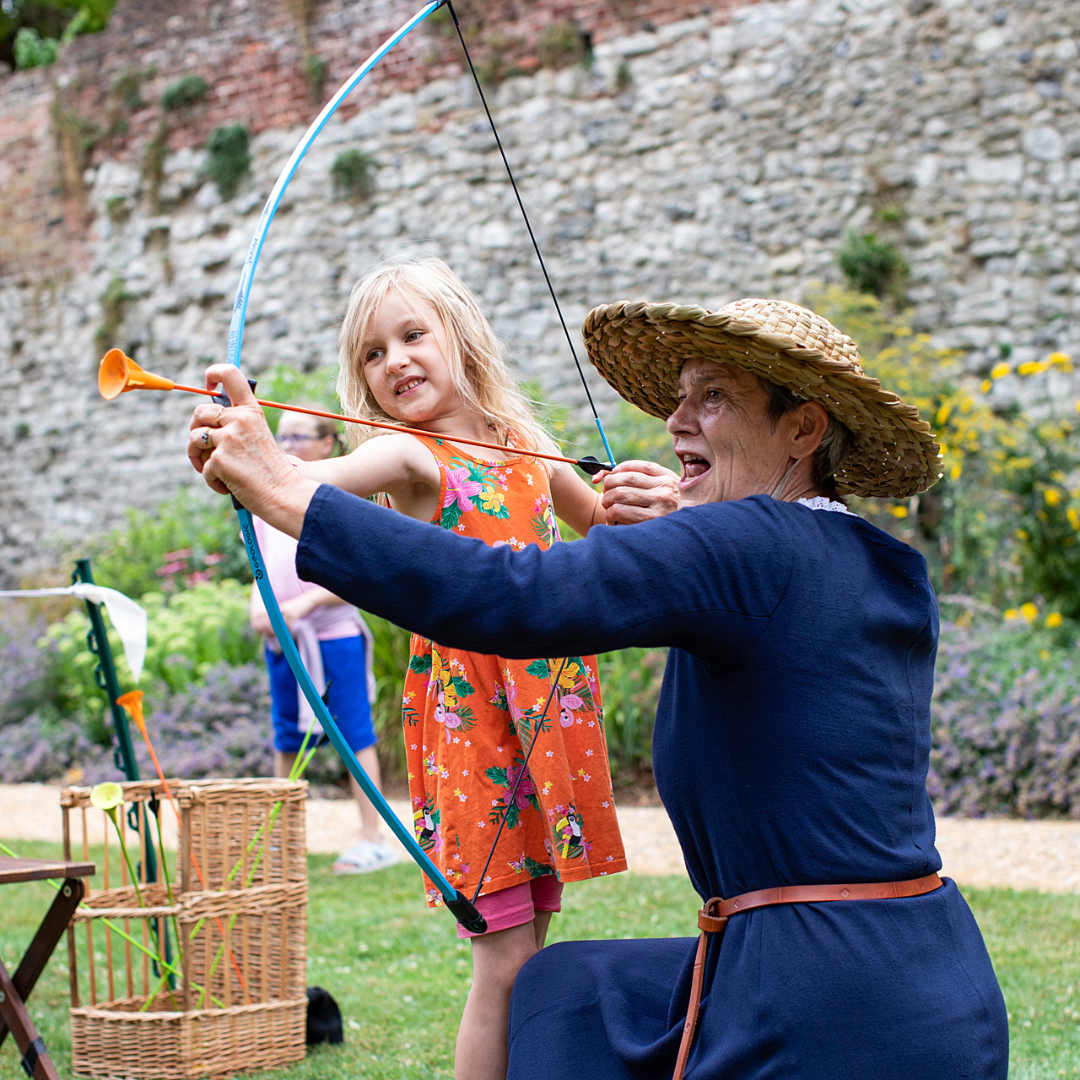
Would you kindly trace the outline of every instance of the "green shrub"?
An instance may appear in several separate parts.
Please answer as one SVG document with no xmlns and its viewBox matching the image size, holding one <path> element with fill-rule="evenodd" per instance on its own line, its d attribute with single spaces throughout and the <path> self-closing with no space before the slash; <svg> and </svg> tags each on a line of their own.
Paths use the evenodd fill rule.
<svg viewBox="0 0 1080 1080">
<path fill-rule="evenodd" d="M 161 99 L 162 108 L 167 111 L 188 107 L 203 101 L 209 90 L 209 85 L 205 79 L 198 75 L 188 74 L 168 87 L 164 92 Z"/>
<path fill-rule="evenodd" d="M 131 213 L 131 209 L 126 196 L 112 196 L 105 201 L 106 213 L 112 223 L 118 224 L 122 224 L 128 220 Z"/>
<path fill-rule="evenodd" d="M 351 149 L 338 153 L 330 169 L 335 193 L 338 197 L 357 200 L 369 198 L 375 192 L 375 171 L 378 163 L 373 155 L 356 149 Z"/>
<path fill-rule="evenodd" d="M 206 146 L 209 154 L 205 172 L 215 183 L 223 199 L 230 199 L 235 195 L 241 181 L 249 173 L 251 161 L 249 132 L 243 124 L 238 123 L 216 128 L 211 134 Z"/>
<path fill-rule="evenodd" d="M 1080 449 L 1077 445 L 1074 425 L 1066 420 L 1050 419 L 1032 425 L 1021 431 L 1016 454 L 1005 459 L 999 479 L 1002 489 L 1012 496 L 1011 514 L 1012 538 L 1015 543 L 1015 562 L 1026 597 L 1042 597 L 1047 605 L 1068 619 L 1080 620 L 1080 487 Z"/>
<path fill-rule="evenodd" d="M 872 233 L 860 235 L 850 232 L 838 252 L 838 264 L 849 285 L 858 292 L 869 294 L 881 299 L 889 295 L 899 298 L 908 274 L 907 262 L 893 244 L 881 241 Z"/>
<path fill-rule="evenodd" d="M 496 86 L 519 71 L 509 56 L 521 42 L 510 42 L 497 31 L 487 35 L 484 45 L 484 53 L 482 59 L 476 65 L 477 74 L 483 85 Z"/>
<path fill-rule="evenodd" d="M 147 142 L 142 161 L 142 173 L 147 182 L 147 191 L 151 212 L 155 214 L 160 213 L 160 189 L 164 179 L 164 165 L 168 150 L 168 125 L 163 117 L 159 122 L 151 139 Z"/>
<path fill-rule="evenodd" d="M 114 346 L 116 337 L 122 325 L 127 303 L 134 298 L 127 290 L 123 279 L 119 276 L 114 276 L 99 300 L 102 311 L 102 320 L 95 332 L 95 354 L 100 355 L 106 350 Z M 111 220 L 116 220 L 113 207 L 107 207 Z M 118 209 L 124 209 L 122 204 Z"/>
<path fill-rule="evenodd" d="M 106 26 L 116 0 L 12 0 L 5 0 L 0 5 L 0 56 L 16 59 L 16 67 L 32 66 L 17 64 L 17 56 L 13 57 L 14 42 L 23 30 L 31 30 L 38 42 L 51 42 L 53 46 L 67 44 L 78 35 L 97 32 Z"/>
<path fill-rule="evenodd" d="M 21 70 L 52 64 L 56 59 L 60 41 L 49 37 L 42 38 L 37 31 L 29 27 L 22 27 L 17 32 L 14 43 L 14 56 L 16 69 Z"/>
<path fill-rule="evenodd" d="M 307 58 L 304 66 L 306 79 L 313 99 L 318 99 L 321 95 L 323 86 L 327 77 L 329 65 L 327 61 L 312 52 Z"/>
<path fill-rule="evenodd" d="M 857 511 L 920 549 L 927 558 L 932 582 L 939 593 L 967 593 L 1002 609 L 1040 600 L 1049 613 L 1080 620 L 1080 453 L 1071 420 L 1053 414 L 1063 403 L 1051 400 L 1039 403 L 1040 420 L 1014 405 L 995 408 L 994 384 L 1005 378 L 1031 379 L 1051 370 L 1067 373 L 1074 368 L 1069 355 L 1054 351 L 1043 359 L 1013 364 L 1001 359 L 976 388 L 954 354 L 933 347 L 928 335 L 914 334 L 905 316 L 889 316 L 875 298 L 832 288 L 808 301 L 812 307 L 858 341 L 865 371 L 915 406 L 934 429 L 944 457 L 944 478 L 922 495 L 906 500 L 853 500 Z"/>
<path fill-rule="evenodd" d="M 364 618 L 372 632 L 374 640 L 373 663 L 377 694 L 372 712 L 374 725 L 379 736 L 380 761 L 386 774 L 400 779 L 406 776 L 405 748 L 402 733 L 402 702 L 404 678 L 409 662 L 410 633 L 386 620 L 364 613 Z"/>
<path fill-rule="evenodd" d="M 588 60 L 591 56 L 588 39 L 578 26 L 570 20 L 560 20 L 548 26 L 541 32 L 538 42 L 538 51 L 541 64 L 545 68 L 559 69 Z"/>
<path fill-rule="evenodd" d="M 112 96 L 121 103 L 130 112 L 134 112 L 144 107 L 144 103 L 141 96 L 141 87 L 144 80 L 153 74 L 153 70 L 136 67 L 126 67 L 114 81 L 111 88 Z"/>
<path fill-rule="evenodd" d="M 299 370 L 291 365 L 282 363 L 271 367 L 260 375 L 257 392 L 261 399 L 275 401 L 285 404 L 312 404 L 329 412 L 340 412 L 341 407 L 335 390 L 338 367 L 336 363 L 324 366 L 310 372 Z M 266 409 L 266 416 L 271 429 L 276 432 L 282 413 L 275 409 Z"/>
<path fill-rule="evenodd" d="M 101 585 L 114 588 L 133 598 L 155 591 L 175 592 L 202 582 L 230 579 L 250 582 L 251 573 L 239 532 L 237 518 L 228 500 L 200 488 L 182 490 L 150 512 L 129 509 L 126 524 L 95 540 L 88 547 L 95 579 Z"/>
<path fill-rule="evenodd" d="M 607 744 L 613 781 L 616 788 L 642 779 L 644 774 L 651 774 L 652 760 L 651 749 L 653 728 L 660 687 L 668 650 L 627 649 L 619 652 L 606 653 L 598 657 L 599 675 Z"/>
<path fill-rule="evenodd" d="M 169 598 L 157 591 L 137 598 L 148 614 L 148 645 L 142 685 L 162 682 L 174 693 L 200 681 L 213 666 L 220 663 L 236 666 L 259 659 L 259 641 L 249 626 L 248 607 L 249 588 L 236 581 L 202 582 Z M 79 718 L 96 741 L 101 741 L 105 697 L 93 678 L 98 659 L 88 648 L 86 640 L 91 624 L 85 610 L 80 607 L 49 627 L 39 644 L 43 649 L 54 650 L 56 657 L 52 680 L 62 713 Z M 119 639 L 110 626 L 109 635 L 120 683 L 129 687 L 134 685 Z"/>
</svg>

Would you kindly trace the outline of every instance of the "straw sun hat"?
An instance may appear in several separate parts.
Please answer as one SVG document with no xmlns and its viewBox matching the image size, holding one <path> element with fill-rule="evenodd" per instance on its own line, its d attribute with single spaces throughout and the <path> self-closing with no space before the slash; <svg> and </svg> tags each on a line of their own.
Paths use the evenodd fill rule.
<svg viewBox="0 0 1080 1080">
<path fill-rule="evenodd" d="M 842 494 L 903 498 L 926 490 L 941 477 L 941 452 L 919 411 L 863 373 L 856 344 L 822 317 L 802 307 L 779 300 L 743 299 L 729 304 L 714 313 L 696 306 L 623 301 L 595 308 L 584 321 L 583 333 L 591 362 L 620 395 L 647 413 L 666 419 L 678 408 L 677 384 L 682 365 L 692 357 L 740 367 L 821 406 L 850 430 L 856 445 L 835 478 Z"/>
</svg>

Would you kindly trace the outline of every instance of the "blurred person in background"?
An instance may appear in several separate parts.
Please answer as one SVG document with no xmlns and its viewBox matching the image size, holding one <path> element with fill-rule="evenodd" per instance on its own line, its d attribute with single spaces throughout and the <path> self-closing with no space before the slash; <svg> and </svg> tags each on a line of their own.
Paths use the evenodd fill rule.
<svg viewBox="0 0 1080 1080">
<path fill-rule="evenodd" d="M 298 579 L 295 569 L 296 541 L 255 516 L 254 527 L 274 594 L 305 664 L 348 743 L 375 786 L 380 787 L 380 771 L 371 709 L 375 698 L 371 634 L 356 608 L 326 589 Z M 250 603 L 251 626 L 263 638 L 271 688 L 274 737 L 274 775 L 288 777 L 309 729 L 308 750 L 325 738 L 306 698 L 302 694 L 277 641 L 257 586 L 253 584 Z M 340 854 L 333 866 L 335 873 L 367 873 L 398 863 L 398 857 L 381 835 L 379 814 L 350 774 L 351 791 L 360 811 L 361 827 L 360 841 Z M 283 451 L 303 461 L 320 461 L 336 455 L 341 446 L 335 421 L 287 411 L 281 415 L 276 438 Z"/>
</svg>

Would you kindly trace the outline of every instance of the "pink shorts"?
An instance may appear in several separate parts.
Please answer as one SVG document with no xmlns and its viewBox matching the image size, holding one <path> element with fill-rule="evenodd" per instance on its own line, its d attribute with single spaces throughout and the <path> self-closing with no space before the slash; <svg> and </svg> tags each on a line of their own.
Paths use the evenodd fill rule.
<svg viewBox="0 0 1080 1080">
<path fill-rule="evenodd" d="M 475 905 L 487 922 L 487 933 L 505 930 L 531 921 L 538 912 L 561 912 L 561 899 L 563 884 L 551 873 L 478 898 Z M 481 936 L 468 931 L 458 924 L 458 935 L 461 939 Z"/>
</svg>

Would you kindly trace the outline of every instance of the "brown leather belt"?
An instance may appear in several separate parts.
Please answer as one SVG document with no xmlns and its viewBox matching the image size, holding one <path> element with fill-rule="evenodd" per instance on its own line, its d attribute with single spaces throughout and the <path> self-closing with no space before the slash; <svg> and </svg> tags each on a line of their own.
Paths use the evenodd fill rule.
<svg viewBox="0 0 1080 1080">
<path fill-rule="evenodd" d="M 717 897 L 708 900 L 697 916 L 701 932 L 695 960 L 689 1005 L 676 1064 L 673 1080 L 682 1080 L 695 1032 L 700 1004 L 708 942 L 711 935 L 723 935 L 730 916 L 757 908 L 783 904 L 911 897 L 931 892 L 941 887 L 943 883 L 937 872 L 920 878 L 895 882 L 778 887 L 746 893 L 727 899 Z"/>
</svg>

